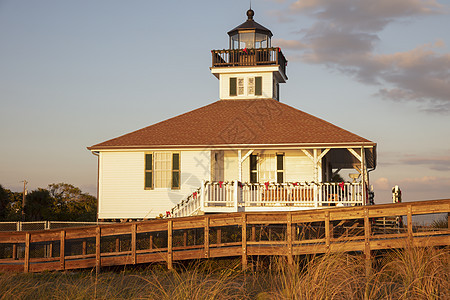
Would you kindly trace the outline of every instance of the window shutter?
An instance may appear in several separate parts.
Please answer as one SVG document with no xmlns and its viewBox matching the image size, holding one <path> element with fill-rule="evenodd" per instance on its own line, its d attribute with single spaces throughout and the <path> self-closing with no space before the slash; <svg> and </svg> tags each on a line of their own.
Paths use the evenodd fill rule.
<svg viewBox="0 0 450 300">
<path fill-rule="evenodd" d="M 260 96 L 262 95 L 262 77 L 255 77 L 255 95 Z"/>
<path fill-rule="evenodd" d="M 151 154 L 145 154 L 145 188 L 148 189 L 152 189 L 153 187 L 153 155 Z"/>
<path fill-rule="evenodd" d="M 230 86 L 229 95 L 232 96 L 237 96 L 237 78 L 230 78 Z"/>
</svg>

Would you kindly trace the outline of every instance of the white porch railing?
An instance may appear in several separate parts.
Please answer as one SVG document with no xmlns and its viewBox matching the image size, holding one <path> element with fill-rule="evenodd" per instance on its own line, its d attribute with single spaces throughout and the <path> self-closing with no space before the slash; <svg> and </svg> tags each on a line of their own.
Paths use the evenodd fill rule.
<svg viewBox="0 0 450 300">
<path fill-rule="evenodd" d="M 171 213 L 173 217 L 179 217 L 188 216 L 205 213 L 219 213 L 243 211 L 271 211 L 296 210 L 325 207 L 334 206 L 344 206 L 365 205 L 365 200 L 361 183 L 320 183 L 308 182 L 284 183 L 280 184 L 276 183 L 241 183 L 237 181 L 231 182 L 204 182 L 200 188 L 172 209 Z"/>
</svg>

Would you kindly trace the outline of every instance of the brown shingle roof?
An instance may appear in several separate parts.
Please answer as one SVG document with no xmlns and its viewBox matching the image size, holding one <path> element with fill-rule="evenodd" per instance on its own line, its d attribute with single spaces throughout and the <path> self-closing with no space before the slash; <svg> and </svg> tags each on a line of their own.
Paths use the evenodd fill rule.
<svg viewBox="0 0 450 300">
<path fill-rule="evenodd" d="M 172 118 L 87 148 L 93 150 L 129 148 L 188 147 L 219 147 L 235 145 L 310 145 L 321 144 L 325 145 L 340 144 L 375 144 L 370 141 L 314 116 L 272 99 L 266 99 L 252 100 L 221 100 Z"/>
</svg>

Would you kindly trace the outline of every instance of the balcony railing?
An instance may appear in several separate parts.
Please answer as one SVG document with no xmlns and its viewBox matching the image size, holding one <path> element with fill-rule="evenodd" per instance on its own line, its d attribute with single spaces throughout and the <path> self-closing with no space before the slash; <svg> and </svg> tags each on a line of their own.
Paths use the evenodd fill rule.
<svg viewBox="0 0 450 300">
<path fill-rule="evenodd" d="M 204 182 L 200 188 L 172 209 L 171 213 L 173 217 L 179 217 L 188 216 L 205 213 L 221 213 L 243 211 L 269 211 L 296 210 L 334 206 L 348 206 L 363 205 L 367 202 L 363 192 L 363 187 L 361 183 L 327 183 L 301 182 L 284 183 L 280 184 L 276 183 L 243 183 L 236 181 L 231 182 Z"/>
<path fill-rule="evenodd" d="M 212 67 L 223 67 L 246 66 L 275 65 L 279 65 L 280 68 L 284 75 L 286 75 L 286 69 L 287 61 L 280 48 L 276 47 L 276 48 L 243 49 L 214 50 L 212 50 Z"/>
</svg>

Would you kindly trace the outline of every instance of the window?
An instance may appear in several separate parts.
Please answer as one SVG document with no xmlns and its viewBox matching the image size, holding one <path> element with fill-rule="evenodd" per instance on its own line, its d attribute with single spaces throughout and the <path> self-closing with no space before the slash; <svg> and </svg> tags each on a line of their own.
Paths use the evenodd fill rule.
<svg viewBox="0 0 450 300">
<path fill-rule="evenodd" d="M 145 154 L 145 189 L 160 188 L 169 188 L 176 189 L 180 188 L 180 153 L 164 152 L 155 152 L 153 153 Z"/>
<path fill-rule="evenodd" d="M 260 96 L 262 95 L 262 77 L 255 77 L 255 95 Z"/>
<path fill-rule="evenodd" d="M 151 154 L 145 154 L 145 189 L 152 189 L 153 187 L 153 155 Z"/>
<path fill-rule="evenodd" d="M 270 154 L 250 155 L 250 183 L 265 182 L 271 182 L 284 183 L 284 153 L 278 153 L 276 155 Z"/>
<path fill-rule="evenodd" d="M 257 169 L 257 155 L 250 155 L 250 182 L 252 183 L 256 183 L 258 182 Z"/>
<path fill-rule="evenodd" d="M 277 165 L 277 183 L 283 183 L 284 179 L 284 154 L 278 154 L 276 155 Z"/>
<path fill-rule="evenodd" d="M 178 153 L 173 153 L 172 158 L 172 187 L 173 189 L 177 189 L 180 188 L 180 154 Z"/>
<path fill-rule="evenodd" d="M 262 182 L 272 182 L 276 181 L 276 158 L 274 154 L 260 154 L 259 157 L 258 165 L 259 169 L 259 180 Z"/>
<path fill-rule="evenodd" d="M 229 95 L 232 96 L 237 96 L 237 78 L 230 78 L 230 86 Z"/>
</svg>

